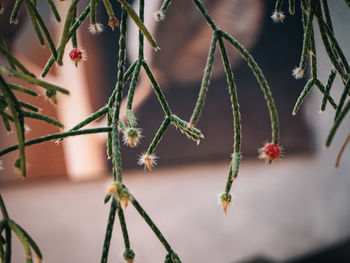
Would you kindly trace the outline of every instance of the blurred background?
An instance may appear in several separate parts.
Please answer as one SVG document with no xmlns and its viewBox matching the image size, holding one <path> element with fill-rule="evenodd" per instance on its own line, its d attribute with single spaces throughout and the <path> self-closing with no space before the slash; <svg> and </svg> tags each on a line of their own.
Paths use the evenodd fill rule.
<svg viewBox="0 0 350 263">
<path fill-rule="evenodd" d="M 233 185 L 234 202 L 227 217 L 218 209 L 217 196 L 224 188 L 233 142 L 232 115 L 226 81 L 218 53 L 215 58 L 214 71 L 202 116 L 197 126 L 206 137 L 198 146 L 170 127 L 156 150 L 160 162 L 154 172 L 148 174 L 136 165 L 139 154 L 146 150 L 163 119 L 163 114 L 153 93 L 139 105 L 136 115 L 144 136 L 141 145 L 134 149 L 122 147 L 124 173 L 126 185 L 149 213 L 184 262 L 349 262 L 350 212 L 348 202 L 350 195 L 349 149 L 345 150 L 339 169 L 334 168 L 335 157 L 349 130 L 349 119 L 344 122 L 331 147 L 325 151 L 322 147 L 331 124 L 333 113 L 329 107 L 324 114 L 318 114 L 321 98 L 317 92 L 309 97 L 296 117 L 291 115 L 294 104 L 306 81 L 296 81 L 290 73 L 299 62 L 302 44 L 302 28 L 299 9 L 293 17 L 287 14 L 284 24 L 274 24 L 270 17 L 275 1 L 205 0 L 204 4 L 217 23 L 247 47 L 262 69 L 271 87 L 279 112 L 281 131 L 281 144 L 285 149 L 285 157 L 270 167 L 255 159 L 263 142 L 270 139 L 270 124 L 266 105 L 256 80 L 244 61 L 231 49 L 230 58 L 237 86 L 242 118 L 242 150 L 244 157 L 238 178 Z M 110 178 L 110 164 L 106 159 L 104 138 L 91 136 L 66 140 L 58 146 L 52 143 L 27 148 L 29 166 L 28 177 L 25 181 L 18 179 L 11 168 L 17 153 L 4 156 L 5 170 L 1 172 L 0 189 L 11 216 L 37 240 L 47 262 L 97 262 L 100 256 L 109 207 L 103 205 L 104 190 Z M 168 9 L 167 19 L 160 23 L 153 22 L 153 13 L 161 2 L 154 0 L 145 3 L 149 8 L 146 22 L 161 47 L 161 52 L 153 53 L 146 42 L 147 59 L 155 72 L 173 112 L 183 119 L 189 119 L 198 93 L 209 47 L 211 32 L 190 1 L 174 1 Z M 87 51 L 88 59 L 77 68 L 66 58 L 63 68 L 54 67 L 47 79 L 71 90 L 69 98 L 59 97 L 57 108 L 41 97 L 34 102 L 42 108 L 44 114 L 57 117 L 69 128 L 105 104 L 115 85 L 118 54 L 118 30 L 112 32 L 106 24 L 108 19 L 102 5 L 98 4 L 98 20 L 105 25 L 105 33 L 95 36 L 88 33 L 88 23 L 83 24 L 78 34 L 80 44 Z M 8 25 L 5 13 L 1 18 L 0 28 L 15 55 L 23 60 L 38 76 L 49 55 L 48 49 L 39 47 L 28 19 L 23 12 L 18 26 Z M 136 262 L 163 262 L 166 253 L 131 206 L 126 213 L 132 246 L 136 254 Z M 347 31 L 349 9 L 342 0 L 330 2 L 336 36 L 349 59 L 350 50 L 345 48 L 350 41 Z M 116 221 L 109 260 L 119 262 L 123 251 L 120 229 Z M 317 31 L 317 46 L 320 80 L 326 81 L 330 67 Z M 35 121 L 27 122 L 32 129 L 27 135 L 28 139 L 59 131 Z M 128 63 L 132 63 L 134 57 L 136 29 L 129 22 Z M 15 135 L 6 135 L 1 125 L 0 134 L 2 148 L 16 143 Z M 16 240 L 14 262 L 22 262 L 24 253 Z M 52 21 L 50 29 L 57 41 L 62 27 Z M 38 3 L 40 11 L 46 16 L 46 21 L 52 20 L 45 3 Z M 63 12 L 67 3 L 56 2 Z M 147 91 L 147 84 L 141 77 L 140 82 Z M 337 99 L 341 95 L 335 90 L 333 96 Z M 86 5 L 86 1 L 81 1 L 81 9 Z M 121 9 L 116 5 L 115 11 L 119 14 Z"/>
</svg>

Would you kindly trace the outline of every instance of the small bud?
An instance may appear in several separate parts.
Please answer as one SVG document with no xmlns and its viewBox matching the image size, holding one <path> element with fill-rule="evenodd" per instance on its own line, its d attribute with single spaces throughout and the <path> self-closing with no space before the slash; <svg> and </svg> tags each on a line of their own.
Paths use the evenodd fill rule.
<svg viewBox="0 0 350 263">
<path fill-rule="evenodd" d="M 14 169 L 17 174 L 21 176 L 23 176 L 23 171 L 21 165 L 21 161 L 19 157 L 18 160 L 17 158 L 14 164 Z"/>
<path fill-rule="evenodd" d="M 96 24 L 91 24 L 89 25 L 89 29 L 90 33 L 95 34 L 99 33 L 103 31 L 103 27 L 102 24 L 98 23 L 94 23 Z"/>
<path fill-rule="evenodd" d="M 294 79 L 299 79 L 303 78 L 304 74 L 304 70 L 298 67 L 296 67 L 293 71 L 292 75 L 296 78 Z"/>
<path fill-rule="evenodd" d="M 133 148 L 137 146 L 139 142 L 142 137 L 141 132 L 141 130 L 136 128 L 127 128 L 126 131 L 123 131 L 123 140 L 124 144 L 128 145 Z"/>
<path fill-rule="evenodd" d="M 37 258 L 37 263 L 42 263 L 42 258 L 38 257 Z"/>
<path fill-rule="evenodd" d="M 3 160 L 0 160 L 0 171 L 4 170 L 4 165 L 3 167 L 4 163 Z"/>
<path fill-rule="evenodd" d="M 138 162 L 139 165 L 144 165 L 146 169 L 147 167 L 149 171 L 151 171 L 153 167 L 157 164 L 156 160 L 158 157 L 153 154 L 149 154 L 145 153 L 140 156 Z"/>
<path fill-rule="evenodd" d="M 0 9 L 0 14 L 1 16 L 4 12 L 4 8 L 2 6 Z"/>
<path fill-rule="evenodd" d="M 56 93 L 58 92 L 51 90 L 46 90 L 46 96 L 52 104 L 57 104 L 57 100 Z"/>
<path fill-rule="evenodd" d="M 259 149 L 259 159 L 263 159 L 267 161 L 266 162 L 270 164 L 271 163 L 279 158 L 281 153 L 281 149 L 277 144 L 273 143 L 266 143 L 265 146 Z"/>
<path fill-rule="evenodd" d="M 129 263 L 133 263 L 134 261 L 135 256 L 135 252 L 131 249 L 126 249 L 124 253 L 123 252 L 123 256 L 126 262 Z"/>
<path fill-rule="evenodd" d="M 109 18 L 108 24 L 111 28 L 113 30 L 117 27 L 119 26 L 119 20 L 115 17 L 110 17 L 110 20 Z"/>
<path fill-rule="evenodd" d="M 227 211 L 231 203 L 232 197 L 230 193 L 222 193 L 220 196 L 220 201 L 221 207 L 225 214 L 226 215 L 227 215 Z"/>
<path fill-rule="evenodd" d="M 130 200 L 131 196 L 127 189 L 124 188 L 118 195 L 118 197 L 122 206 L 124 210 L 127 208 L 129 200 Z"/>
<path fill-rule="evenodd" d="M 86 51 L 82 49 L 74 48 L 70 51 L 69 56 L 71 60 L 75 65 L 77 67 L 79 62 L 87 59 Z"/>
<path fill-rule="evenodd" d="M 284 13 L 281 11 L 274 11 L 272 15 L 271 16 L 272 20 L 276 23 L 283 22 L 283 21 L 285 17 Z"/>
<path fill-rule="evenodd" d="M 155 12 L 154 17 L 155 15 L 155 20 L 157 21 L 161 21 L 165 19 L 165 17 L 164 13 L 163 13 L 159 10 Z"/>
</svg>

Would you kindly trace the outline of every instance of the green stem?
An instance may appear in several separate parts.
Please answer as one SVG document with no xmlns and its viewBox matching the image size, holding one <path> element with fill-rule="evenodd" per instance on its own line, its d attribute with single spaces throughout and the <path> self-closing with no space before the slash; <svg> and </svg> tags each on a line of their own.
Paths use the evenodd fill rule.
<svg viewBox="0 0 350 263">
<path fill-rule="evenodd" d="M 7 84 L 12 90 L 16 90 L 27 94 L 33 96 L 38 96 L 38 94 L 36 92 L 21 86 L 12 84 L 11 83 L 7 83 Z"/>
<path fill-rule="evenodd" d="M 154 223 L 152 220 L 133 195 L 131 195 L 131 202 L 140 215 L 143 217 L 145 221 L 149 226 L 155 234 L 156 236 L 162 244 L 169 254 L 175 253 L 172 249 L 170 245 L 164 237 L 160 230 L 158 228 Z"/>
<path fill-rule="evenodd" d="M 272 143 L 278 144 L 279 140 L 279 128 L 278 115 L 277 111 L 272 95 L 270 88 L 261 70 L 251 55 L 231 36 L 225 32 L 221 30 L 219 30 L 220 35 L 224 38 L 228 40 L 237 50 L 246 61 L 253 72 L 256 78 L 260 85 L 260 87 L 264 95 L 268 108 L 270 114 L 272 134 Z"/>
<path fill-rule="evenodd" d="M 113 122 L 111 138 L 112 140 L 113 166 L 114 171 L 114 181 L 121 183 L 122 181 L 121 158 L 120 155 L 120 150 L 119 133 L 118 126 L 121 100 L 122 96 L 123 81 L 124 71 L 126 56 L 126 35 L 127 23 L 126 25 L 127 13 L 124 7 L 122 11 L 120 27 L 119 46 L 118 69 L 117 81 L 116 85 L 115 104 L 115 108 L 112 119 Z"/>
<path fill-rule="evenodd" d="M 289 0 L 289 13 L 292 15 L 296 14 L 295 13 L 295 0 Z"/>
<path fill-rule="evenodd" d="M 275 11 L 280 12 L 281 11 L 282 3 L 283 5 L 283 0 L 276 0 L 275 7 Z"/>
<path fill-rule="evenodd" d="M 321 0 L 322 4 L 325 15 L 326 22 L 328 26 L 332 33 L 334 32 L 332 23 L 331 18 L 331 17 L 328 5 L 328 1 L 326 0 Z"/>
<path fill-rule="evenodd" d="M 44 40 L 40 30 L 40 28 L 38 24 L 37 20 L 35 16 L 34 10 L 31 7 L 31 2 L 27 0 L 25 0 L 24 3 L 26 7 L 27 11 L 28 14 L 33 26 L 35 32 L 39 41 L 40 45 L 44 46 Z"/>
<path fill-rule="evenodd" d="M 36 243 L 28 233 L 20 226 L 14 222 L 13 223 L 17 225 L 17 226 L 23 234 L 26 239 L 27 240 L 34 251 L 38 258 L 39 259 L 41 260 L 43 258 L 42 255 L 42 254 L 37 244 Z"/>
<path fill-rule="evenodd" d="M 113 227 L 115 219 L 115 217 L 117 206 L 117 202 L 113 197 L 111 204 L 110 209 L 107 226 L 105 234 L 105 238 L 104 241 L 102 254 L 100 263 L 107 263 L 108 256 L 110 244 L 112 236 Z"/>
<path fill-rule="evenodd" d="M 142 62 L 139 59 L 138 61 L 136 64 L 136 65 L 131 81 L 127 97 L 127 109 L 131 110 L 132 108 L 132 104 L 134 96 L 135 89 L 137 84 L 140 72 Z"/>
<path fill-rule="evenodd" d="M 60 139 L 73 136 L 91 134 L 98 133 L 111 132 L 112 128 L 110 127 L 103 127 L 99 128 L 96 128 L 80 130 L 70 131 L 59 133 L 48 135 L 41 137 L 36 138 L 25 142 L 23 146 L 28 146 L 40 143 L 57 139 Z M 4 149 L 0 151 L 0 156 L 4 155 L 8 153 L 18 149 L 20 147 L 17 145 L 15 145 Z"/>
<path fill-rule="evenodd" d="M 5 261 L 6 263 L 10 263 L 11 262 L 12 240 L 11 242 L 12 236 L 11 230 L 10 228 L 7 224 L 7 220 L 9 219 L 9 216 L 1 194 L 0 195 L 0 209 L 2 213 L 4 220 L 6 220 L 5 234 L 6 242 L 5 253 L 4 258 L 5 256 Z M 3 245 L 1 244 L 0 244 L 1 247 Z M 1 236 L 1 231 L 0 234 Z"/>
<path fill-rule="evenodd" d="M 239 107 L 237 94 L 236 87 L 234 81 L 233 75 L 227 53 L 223 42 L 221 37 L 219 37 L 218 40 L 219 46 L 221 51 L 222 59 L 224 66 L 227 78 L 227 83 L 228 83 L 231 101 L 233 113 L 234 123 L 234 153 L 240 153 L 241 149 L 241 123 Z"/>
<path fill-rule="evenodd" d="M 64 125 L 58 121 L 52 118 L 45 115 L 36 113 L 34 112 L 22 111 L 23 116 L 26 117 L 41 120 L 48 123 L 59 127 L 62 128 L 64 127 Z"/>
<path fill-rule="evenodd" d="M 217 26 L 216 25 L 209 15 L 207 11 L 203 6 L 201 1 L 199 0 L 194 0 L 194 2 L 204 18 L 210 26 L 214 32 L 218 30 Z"/>
<path fill-rule="evenodd" d="M 53 0 L 46 0 L 52 13 L 57 21 L 58 22 L 62 21 L 61 20 L 60 16 L 57 10 L 55 3 L 54 4 Z"/>
<path fill-rule="evenodd" d="M 209 51 L 203 77 L 202 79 L 201 86 L 197 100 L 195 107 L 190 119 L 190 125 L 195 126 L 201 114 L 202 110 L 203 109 L 210 80 L 210 77 L 212 69 L 214 58 L 216 46 L 217 38 L 217 33 L 216 30 L 213 34 Z"/>
<path fill-rule="evenodd" d="M 24 73 L 11 69 L 5 67 L 0 65 L 0 73 L 2 73 L 9 76 L 13 76 L 20 79 L 24 80 L 28 82 L 42 87 L 48 90 L 61 92 L 61 93 L 65 94 L 69 94 L 69 91 L 60 87 L 49 83 L 38 79 Z"/>
<path fill-rule="evenodd" d="M 15 4 L 11 13 L 10 19 L 10 23 L 13 24 L 17 24 L 17 16 L 21 5 L 23 1 L 24 0 L 16 0 Z"/>
<path fill-rule="evenodd" d="M 24 73 L 32 76 L 35 77 L 35 75 L 28 70 L 22 63 L 13 56 L 10 53 L 5 46 L 0 46 L 0 53 L 2 53 L 5 57 L 6 55 L 7 60 L 8 60 L 10 65 L 16 66 Z M 12 67 L 13 71 L 14 70 L 16 69 Z"/>
<path fill-rule="evenodd" d="M 308 51 L 308 50 L 310 47 L 310 43 L 312 31 L 312 24 L 314 13 L 312 8 L 309 12 L 309 13 L 307 16 L 307 20 L 306 27 L 304 31 L 303 44 L 302 53 L 300 62 L 299 67 L 301 70 L 305 70 L 306 66 Z"/>
<path fill-rule="evenodd" d="M 152 84 L 152 86 L 162 107 L 163 110 L 167 116 L 170 116 L 172 114 L 169 106 L 162 91 L 161 90 L 159 85 L 145 60 L 143 60 L 142 63 L 142 65 L 146 72 Z"/>
<path fill-rule="evenodd" d="M 103 3 L 107 12 L 109 18 L 115 18 L 115 14 L 114 13 L 113 8 L 109 0 L 103 0 Z"/>
<path fill-rule="evenodd" d="M 314 79 L 310 79 L 305 86 L 303 90 L 298 98 L 296 103 L 293 109 L 292 115 L 296 115 L 297 112 L 301 105 L 304 101 L 306 97 L 315 83 L 315 81 Z"/>
<path fill-rule="evenodd" d="M 63 31 L 61 36 L 61 40 L 58 48 L 57 49 L 57 62 L 60 66 L 61 65 L 64 63 L 62 61 L 64 53 L 65 47 L 69 39 L 69 33 L 71 28 L 72 22 L 74 18 L 74 10 L 77 5 L 79 1 L 80 0 L 72 0 L 72 2 L 69 9 L 68 10 L 64 26 Z"/>
<path fill-rule="evenodd" d="M 7 85 L 1 75 L 0 76 L 0 88 L 5 97 L 8 107 L 14 120 L 19 148 L 20 155 L 20 159 L 21 173 L 24 178 L 26 175 L 26 163 L 25 150 L 24 143 L 25 139 L 24 132 L 24 121 L 22 113 L 21 107 L 19 103 L 9 87 Z"/>
<path fill-rule="evenodd" d="M 25 1 L 28 11 L 30 8 L 33 12 L 36 18 L 36 20 L 39 24 L 45 36 L 51 50 L 52 54 L 55 57 L 53 58 L 57 58 L 57 54 L 55 45 L 47 28 L 44 22 L 35 6 L 29 1 L 31 0 L 25 0 L 26 2 Z"/>
<path fill-rule="evenodd" d="M 75 19 L 75 21 L 73 25 L 71 27 L 68 34 L 68 38 L 67 41 L 75 34 L 76 30 L 77 30 L 88 15 L 90 12 L 90 5 L 88 5 L 84 11 L 81 14 L 78 19 Z M 41 74 L 42 77 L 45 77 L 52 66 L 55 60 L 55 59 L 52 55 L 47 62 Z M 57 49 L 58 51 L 60 48 L 60 44 Z"/>
<path fill-rule="evenodd" d="M 78 44 L 77 41 L 77 37 L 76 30 L 73 34 L 71 39 L 72 45 L 73 48 L 77 48 Z M 76 19 L 77 13 L 77 7 L 76 5 L 73 11 L 73 16 L 72 25 L 73 25 Z"/>
<path fill-rule="evenodd" d="M 325 88 L 321 82 L 320 80 L 316 79 L 315 82 L 316 85 L 323 95 L 325 94 Z M 331 105 L 334 109 L 337 109 L 337 105 L 334 101 L 332 97 L 329 95 L 328 94 L 327 99 Z"/>
<path fill-rule="evenodd" d="M 323 98 L 321 107 L 321 111 L 325 111 L 327 101 L 327 97 L 329 96 L 331 88 L 333 84 L 334 80 L 336 76 L 336 71 L 333 69 L 332 69 L 329 74 Z"/>
<path fill-rule="evenodd" d="M 148 148 L 147 153 L 149 155 L 151 155 L 154 151 L 156 147 L 162 138 L 164 134 L 170 123 L 170 117 L 166 117 L 162 123 L 155 136 Z"/>
<path fill-rule="evenodd" d="M 229 194 L 233 181 L 236 177 L 237 177 L 240 163 L 241 158 L 241 154 L 237 152 L 234 152 L 232 155 L 232 159 L 230 165 L 227 181 L 226 180 L 225 193 L 228 194 Z"/>
<path fill-rule="evenodd" d="M 10 53 L 7 46 L 5 41 L 2 35 L 0 33 L 0 47 L 2 47 L 9 55 Z M 8 58 L 10 57 L 6 56 L 7 58 L 7 60 L 9 64 L 12 69 L 15 69 L 15 65 L 13 61 L 10 59 Z"/>
<path fill-rule="evenodd" d="M 350 78 L 349 76 L 345 84 L 344 89 L 338 104 L 337 107 L 335 115 L 335 120 L 338 117 L 344 105 L 346 99 L 348 95 L 350 88 Z"/>
<path fill-rule="evenodd" d="M 164 0 L 161 6 L 160 11 L 162 14 L 166 14 L 165 13 L 168 7 L 171 2 L 171 0 Z"/>
<path fill-rule="evenodd" d="M 159 49 L 158 45 L 151 35 L 146 27 L 140 18 L 136 13 L 132 7 L 127 1 L 128 0 L 118 0 L 124 7 L 127 12 L 131 18 L 135 23 L 141 31 L 153 48 L 153 49 L 157 51 Z"/>
<path fill-rule="evenodd" d="M 125 219 L 123 210 L 120 205 L 120 203 L 118 203 L 117 211 L 121 228 L 123 235 L 124 243 L 126 251 L 128 249 L 130 249 L 130 243 L 129 239 L 128 232 Z"/>
<path fill-rule="evenodd" d="M 90 14 L 90 24 L 96 24 L 96 0 L 90 0 L 91 13 Z"/>
<path fill-rule="evenodd" d="M 15 222 L 10 219 L 7 220 L 9 226 L 12 230 L 15 233 L 22 244 L 23 247 L 25 251 L 26 257 L 26 262 L 28 263 L 32 263 L 32 255 L 29 243 L 27 239 L 21 230 Z"/>
<path fill-rule="evenodd" d="M 326 147 L 329 147 L 337 130 L 344 118 L 346 116 L 350 109 L 350 102 L 349 100 L 343 109 L 338 115 L 338 116 L 335 120 L 333 126 L 330 131 L 328 137 L 327 135 L 326 143 Z"/>
</svg>

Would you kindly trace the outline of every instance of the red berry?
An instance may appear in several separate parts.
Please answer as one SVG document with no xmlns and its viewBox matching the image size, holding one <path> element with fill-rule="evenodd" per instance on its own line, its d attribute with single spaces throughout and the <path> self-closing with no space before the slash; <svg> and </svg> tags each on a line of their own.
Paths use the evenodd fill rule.
<svg viewBox="0 0 350 263">
<path fill-rule="evenodd" d="M 267 158 L 272 160 L 278 158 L 280 154 L 280 149 L 278 145 L 276 144 L 271 143 L 266 145 L 265 144 L 264 151 L 264 152 L 267 157 Z"/>
<path fill-rule="evenodd" d="M 77 66 L 80 61 L 85 59 L 85 55 L 84 51 L 77 48 L 73 48 L 70 52 L 69 54 L 70 58 L 75 64 Z"/>
<path fill-rule="evenodd" d="M 279 148 L 278 144 L 272 143 L 267 143 L 263 148 L 259 149 L 260 154 L 259 157 L 260 159 L 264 159 L 268 162 L 266 163 L 270 163 L 275 160 L 279 158 L 281 151 L 280 146 Z"/>
</svg>

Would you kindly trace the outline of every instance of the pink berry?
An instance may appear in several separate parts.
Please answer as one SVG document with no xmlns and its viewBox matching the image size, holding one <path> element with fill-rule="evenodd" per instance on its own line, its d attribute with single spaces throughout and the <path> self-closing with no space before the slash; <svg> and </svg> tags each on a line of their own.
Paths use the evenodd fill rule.
<svg viewBox="0 0 350 263">
<path fill-rule="evenodd" d="M 81 50 L 77 48 L 74 48 L 70 51 L 69 55 L 71 60 L 74 62 L 75 66 L 79 65 L 78 64 L 81 60 L 85 60 L 86 58 L 85 51 L 83 50 Z"/>
</svg>

